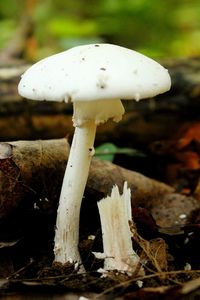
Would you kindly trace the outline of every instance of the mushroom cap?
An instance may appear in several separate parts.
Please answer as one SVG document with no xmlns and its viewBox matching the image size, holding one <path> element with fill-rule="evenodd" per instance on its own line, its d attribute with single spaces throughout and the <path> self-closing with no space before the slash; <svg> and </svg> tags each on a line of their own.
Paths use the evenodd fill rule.
<svg viewBox="0 0 200 300">
<path fill-rule="evenodd" d="M 165 92 L 170 89 L 171 83 L 170 77 L 167 70 L 155 61 L 135 51 L 120 46 L 109 44 L 88 44 L 90 45 L 78 46 L 70 49 L 61 53 L 53 55 L 42 60 L 33 65 L 23 74 L 18 87 L 19 94 L 23 97 L 36 100 L 69 101 L 75 102 L 78 101 L 86 101 L 116 99 L 133 99 L 138 100 L 151 97 Z"/>
</svg>

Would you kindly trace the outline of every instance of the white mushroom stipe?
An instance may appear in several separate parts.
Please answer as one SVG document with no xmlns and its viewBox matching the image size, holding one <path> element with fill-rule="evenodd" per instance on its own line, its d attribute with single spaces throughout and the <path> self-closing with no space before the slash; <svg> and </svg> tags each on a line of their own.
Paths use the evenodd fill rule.
<svg viewBox="0 0 200 300">
<path fill-rule="evenodd" d="M 83 195 L 88 175 L 90 163 L 92 157 L 88 150 L 93 148 L 96 130 L 96 126 L 94 121 L 89 121 L 80 127 L 76 127 L 71 148 L 67 166 L 64 177 L 61 192 L 59 205 L 57 213 L 57 218 L 55 238 L 55 249 L 54 247 L 55 260 L 64 264 L 66 261 L 82 263 L 77 246 L 79 241 L 79 220 L 80 208 Z M 81 171 L 81 177 L 79 175 Z"/>
<path fill-rule="evenodd" d="M 131 200 L 131 192 L 127 185 L 125 181 L 122 195 L 120 195 L 118 187 L 114 186 L 112 190 L 111 195 L 104 198 L 98 202 L 98 207 L 100 215 L 101 225 L 102 229 L 103 247 L 104 253 L 94 253 L 97 258 L 104 259 L 104 271 L 117 270 L 121 272 L 125 272 L 129 275 L 133 275 L 137 268 L 140 275 L 144 275 L 144 271 L 140 263 L 140 259 L 132 247 L 132 234 L 128 223 L 132 221 Z"/>
<path fill-rule="evenodd" d="M 94 155 L 93 147 L 97 125 L 111 119 L 117 122 L 123 117 L 124 109 L 120 99 L 125 99 L 129 100 L 134 99 L 138 101 L 141 99 L 151 97 L 165 92 L 170 89 L 171 82 L 167 70 L 156 62 L 135 51 L 115 45 L 107 44 L 92 44 L 90 45 L 78 46 L 68 50 L 44 59 L 33 65 L 25 72 L 20 81 L 18 87 L 19 94 L 24 97 L 35 100 L 62 101 L 73 103 L 74 109 L 73 121 L 75 128 L 75 132 L 64 178 L 59 202 L 55 236 L 55 245 L 54 250 L 55 256 L 55 260 L 63 264 L 69 261 L 73 263 L 82 265 L 78 249 L 79 235 L 79 220 L 80 208 L 85 186 L 87 181 L 90 163 L 93 153 Z"/>
</svg>

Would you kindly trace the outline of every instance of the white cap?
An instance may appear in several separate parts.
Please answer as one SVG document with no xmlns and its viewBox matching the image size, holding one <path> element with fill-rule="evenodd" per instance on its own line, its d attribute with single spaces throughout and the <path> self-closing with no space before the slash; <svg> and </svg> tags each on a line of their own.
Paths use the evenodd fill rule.
<svg viewBox="0 0 200 300">
<path fill-rule="evenodd" d="M 122 47 L 110 44 L 92 44 L 90 45 L 78 46 L 44 59 L 35 64 L 24 73 L 18 87 L 19 94 L 26 98 L 38 100 L 47 100 L 68 101 L 69 98 L 72 102 L 79 101 L 88 101 L 108 99 L 137 99 L 148 98 L 164 92 L 170 89 L 171 82 L 170 77 L 166 69 L 153 60 L 135 51 Z"/>
<path fill-rule="evenodd" d="M 89 105 L 89 101 L 108 100 L 133 99 L 138 100 L 151 97 L 165 92 L 170 89 L 171 83 L 170 77 L 167 70 L 155 61 L 135 51 L 115 45 L 109 44 L 89 44 L 91 45 L 78 46 L 52 56 L 46 58 L 31 66 L 22 76 L 18 89 L 20 95 L 26 98 L 37 100 L 45 100 L 62 101 L 78 103 L 86 101 Z M 119 108 L 116 116 L 113 112 L 113 104 L 109 103 L 110 107 L 110 111 L 104 119 L 104 113 L 103 117 L 97 120 L 97 123 L 106 121 L 109 118 L 119 119 L 123 112 L 122 106 L 118 103 Z M 78 114 L 79 124 L 81 118 L 79 110 Z M 82 116 L 86 119 L 90 118 L 87 112 L 87 116 Z M 103 102 L 104 107 L 106 102 Z M 93 110 L 92 115 L 95 115 Z"/>
</svg>

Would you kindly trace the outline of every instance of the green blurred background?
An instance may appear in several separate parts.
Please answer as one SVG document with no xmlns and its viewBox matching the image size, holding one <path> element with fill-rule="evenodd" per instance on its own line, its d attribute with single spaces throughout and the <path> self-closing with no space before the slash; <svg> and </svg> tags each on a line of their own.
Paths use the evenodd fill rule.
<svg viewBox="0 0 200 300">
<path fill-rule="evenodd" d="M 33 61 L 80 44 L 100 42 L 107 42 L 117 44 L 137 50 L 154 58 L 197 56 L 200 54 L 200 0 L 84 0 L 0 0 L 0 52 L 9 50 L 18 52 L 22 58 Z"/>
</svg>

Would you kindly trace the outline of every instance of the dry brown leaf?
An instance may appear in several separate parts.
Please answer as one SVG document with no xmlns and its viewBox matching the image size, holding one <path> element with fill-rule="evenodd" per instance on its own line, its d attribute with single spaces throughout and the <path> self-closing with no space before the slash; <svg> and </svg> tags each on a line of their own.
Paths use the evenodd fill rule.
<svg viewBox="0 0 200 300">
<path fill-rule="evenodd" d="M 142 249 L 141 260 L 142 261 L 148 260 L 156 271 L 162 273 L 160 272 L 166 271 L 168 267 L 167 256 L 167 246 L 164 240 L 160 238 L 155 239 L 148 241 L 142 238 L 138 233 L 134 225 L 135 224 L 130 224 L 130 228 L 133 235 L 134 240 L 140 247 Z"/>
</svg>

